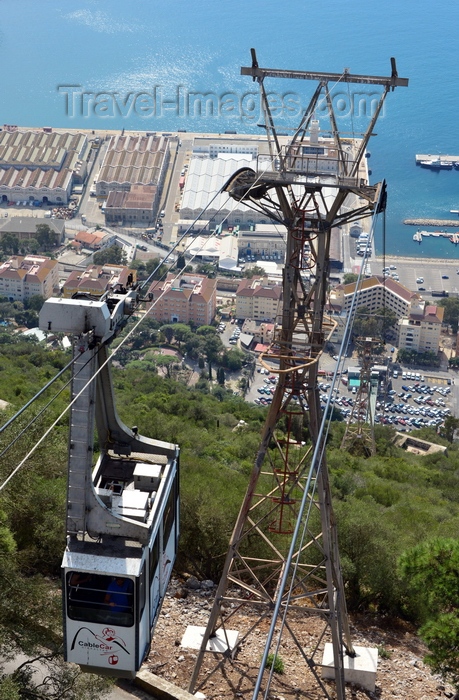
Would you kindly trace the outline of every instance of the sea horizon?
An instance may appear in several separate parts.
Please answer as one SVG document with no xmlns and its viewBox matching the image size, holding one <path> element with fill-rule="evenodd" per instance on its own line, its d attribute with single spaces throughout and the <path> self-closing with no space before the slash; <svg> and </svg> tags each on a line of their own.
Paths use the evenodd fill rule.
<svg viewBox="0 0 459 700">
<path fill-rule="evenodd" d="M 386 254 L 459 260 L 459 247 L 443 239 L 424 239 L 421 245 L 413 242 L 414 227 L 402 224 L 406 218 L 449 219 L 451 209 L 459 209 L 459 170 L 432 172 L 415 164 L 416 153 L 459 155 L 455 121 L 459 105 L 459 96 L 452 83 L 453 68 L 459 63 L 459 44 L 454 33 L 459 21 L 459 7 L 442 0 L 434 7 L 426 0 L 410 0 L 399 7 L 394 0 L 370 7 L 364 0 L 333 0 L 322 7 L 299 0 L 289 0 L 281 6 L 274 0 L 254 0 L 249 4 L 236 0 L 229 6 L 203 0 L 193 6 L 179 1 L 171 8 L 164 0 L 146 5 L 142 0 L 84 0 L 76 6 L 69 0 L 46 0 L 38 6 L 31 0 L 2 0 L 3 28 L 0 32 L 0 56 L 5 66 L 1 123 L 40 128 L 79 129 L 216 133 L 232 130 L 242 133 L 262 133 L 256 83 L 239 74 L 241 66 L 251 65 L 250 48 L 256 48 L 259 65 L 277 68 L 382 75 L 390 75 L 390 57 L 395 56 L 399 76 L 409 78 L 409 86 L 389 93 L 369 146 L 370 182 L 387 181 Z M 312 81 L 266 80 L 265 85 L 277 101 L 276 124 L 280 131 L 294 129 L 315 85 Z M 338 128 L 356 136 L 364 131 L 371 115 L 373 95 L 368 90 L 362 95 L 336 84 L 334 98 L 341 109 Z M 213 112 L 190 111 L 194 95 L 207 95 Z M 376 251 L 382 251 L 381 227 L 377 225 Z M 442 36 L 441 46 L 431 38 Z"/>
</svg>

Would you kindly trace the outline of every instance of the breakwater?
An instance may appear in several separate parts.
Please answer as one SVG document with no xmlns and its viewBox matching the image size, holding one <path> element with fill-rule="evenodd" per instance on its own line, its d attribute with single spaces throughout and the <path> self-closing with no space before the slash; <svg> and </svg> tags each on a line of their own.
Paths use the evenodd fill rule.
<svg viewBox="0 0 459 700">
<path fill-rule="evenodd" d="M 407 225 L 422 226 L 433 226 L 454 227 L 459 228 L 459 219 L 453 219 L 455 220 L 447 219 L 437 219 L 421 218 L 419 219 L 406 219 L 402 222 Z"/>
</svg>

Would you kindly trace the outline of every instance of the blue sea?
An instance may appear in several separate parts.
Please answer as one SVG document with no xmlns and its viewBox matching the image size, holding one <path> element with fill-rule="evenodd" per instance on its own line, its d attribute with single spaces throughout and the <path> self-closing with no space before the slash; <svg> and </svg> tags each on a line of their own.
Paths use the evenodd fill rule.
<svg viewBox="0 0 459 700">
<path fill-rule="evenodd" d="M 390 56 L 396 57 L 399 76 L 409 78 L 410 85 L 390 93 L 369 146 L 372 181 L 388 180 L 386 253 L 424 257 L 459 258 L 459 247 L 438 239 L 425 239 L 421 245 L 412 242 L 414 228 L 403 225 L 403 218 L 450 218 L 449 209 L 459 209 L 459 171 L 432 172 L 415 166 L 415 153 L 459 155 L 458 117 L 459 3 L 425 0 L 381 0 L 370 4 L 367 0 L 329 0 L 321 3 L 308 0 L 193 0 L 40 0 L 0 0 L 0 51 L 2 102 L 0 123 L 67 128 L 149 130 L 153 131 L 260 132 L 259 103 L 256 84 L 240 74 L 240 67 L 251 65 L 250 48 L 255 46 L 260 66 L 341 73 L 347 67 L 352 73 L 390 75 Z M 276 123 L 282 131 L 295 126 L 315 87 L 314 82 L 266 79 L 265 84 L 271 95 Z M 333 92 L 340 130 L 357 135 L 366 128 L 374 95 L 351 92 L 337 84 Z M 377 247 L 381 251 L 381 236 L 378 232 Z"/>
</svg>

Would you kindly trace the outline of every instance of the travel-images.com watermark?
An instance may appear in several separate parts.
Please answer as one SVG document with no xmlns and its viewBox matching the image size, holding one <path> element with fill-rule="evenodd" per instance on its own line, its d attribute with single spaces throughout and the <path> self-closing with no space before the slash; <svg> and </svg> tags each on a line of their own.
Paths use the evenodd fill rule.
<svg viewBox="0 0 459 700">
<path fill-rule="evenodd" d="M 156 86 L 150 91 L 131 92 L 124 94 L 115 91 L 99 92 L 84 90 L 81 85 L 61 85 L 57 88 L 64 101 L 65 115 L 70 118 L 128 118 L 135 116 L 146 119 L 175 116 L 181 118 L 236 118 L 243 122 L 251 123 L 264 119 L 260 95 L 259 91 L 251 91 L 240 94 L 229 92 L 222 93 L 191 91 L 179 85 L 173 95 L 165 93 L 163 86 Z M 380 101 L 380 94 L 376 92 L 337 92 L 331 95 L 335 118 L 372 118 Z M 279 93 L 271 92 L 266 95 L 273 119 L 299 118 L 304 112 L 301 96 L 294 92 Z M 328 107 L 325 99 L 321 99 L 315 109 L 315 118 L 328 117 Z M 380 118 L 384 116 L 381 110 Z"/>
</svg>

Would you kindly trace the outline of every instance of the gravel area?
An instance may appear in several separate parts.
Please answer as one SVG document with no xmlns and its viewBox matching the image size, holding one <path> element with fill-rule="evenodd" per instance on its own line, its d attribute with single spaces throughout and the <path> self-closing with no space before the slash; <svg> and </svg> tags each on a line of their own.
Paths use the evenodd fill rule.
<svg viewBox="0 0 459 700">
<path fill-rule="evenodd" d="M 351 619 L 353 645 L 377 647 L 380 652 L 375 692 L 371 693 L 353 685 L 347 687 L 346 696 L 355 700 L 373 699 L 384 700 L 438 700 L 455 697 L 453 688 L 431 673 L 422 660 L 426 649 L 411 626 L 403 622 L 379 620 L 369 616 L 359 616 Z M 147 669 L 184 689 L 188 687 L 197 653 L 181 647 L 180 642 L 188 625 L 206 625 L 215 589 L 206 582 L 196 585 L 196 579 L 190 578 L 189 585 L 174 578 L 169 588 L 155 633 L 151 653 L 145 665 Z M 233 662 L 226 661 L 224 667 L 209 678 L 206 673 L 216 665 L 205 656 L 200 681 L 206 677 L 206 682 L 200 690 L 208 700 L 252 700 L 252 693 L 260 662 L 268 623 L 266 621 L 253 631 Z M 284 632 L 279 651 L 285 665 L 284 675 L 274 675 L 269 696 L 270 700 L 322 700 L 325 696 L 300 657 L 297 649 L 290 636 Z M 291 616 L 289 622 L 293 631 L 305 648 L 313 648 L 323 627 L 309 617 Z M 230 625 L 231 629 L 245 630 L 257 617 L 246 608 L 243 613 L 235 615 Z M 333 684 L 325 683 L 331 698 L 335 697 Z"/>
</svg>

